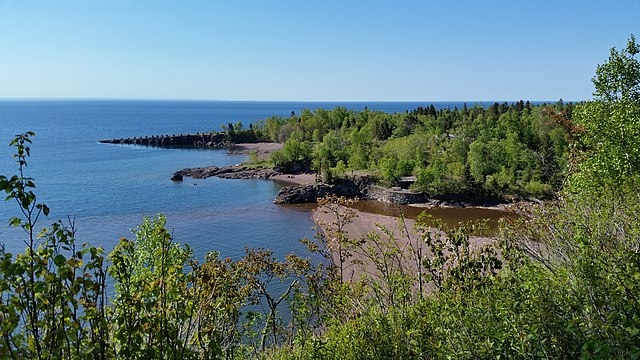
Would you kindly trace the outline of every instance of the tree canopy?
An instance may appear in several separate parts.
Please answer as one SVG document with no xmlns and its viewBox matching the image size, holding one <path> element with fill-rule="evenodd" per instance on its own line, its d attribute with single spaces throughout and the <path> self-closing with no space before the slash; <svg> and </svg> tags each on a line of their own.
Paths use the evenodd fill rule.
<svg viewBox="0 0 640 360">
<path fill-rule="evenodd" d="M 632 35 L 625 50 L 619 51 L 612 47 L 607 63 L 598 65 L 593 82 L 595 86 L 594 99 L 577 105 L 574 110 L 574 121 L 579 126 L 576 171 L 573 177 L 575 185 L 582 188 L 590 186 L 600 188 L 605 185 L 609 189 L 616 189 L 626 185 L 633 185 L 637 183 L 640 170 L 640 102 L 640 63 L 637 57 L 639 47 Z"/>
<path fill-rule="evenodd" d="M 437 109 L 432 105 L 404 112 L 391 114 L 372 110 L 354 111 L 339 107 L 332 110 L 304 110 L 301 115 L 288 118 L 270 118 L 253 126 L 262 140 L 284 142 L 284 150 L 273 155 L 271 163 L 285 170 L 313 170 L 319 173 L 346 173 L 350 171 L 364 171 L 374 175 L 382 184 L 393 185 L 403 176 L 415 176 L 417 180 L 413 189 L 433 195 L 468 195 L 497 198 L 550 198 L 560 188 L 566 175 L 566 166 L 568 159 L 568 131 L 554 118 L 560 113 L 571 119 L 573 104 L 560 101 L 554 104 L 532 105 L 528 102 L 520 101 L 515 103 L 496 103 L 486 108 L 480 106 Z"/>
</svg>

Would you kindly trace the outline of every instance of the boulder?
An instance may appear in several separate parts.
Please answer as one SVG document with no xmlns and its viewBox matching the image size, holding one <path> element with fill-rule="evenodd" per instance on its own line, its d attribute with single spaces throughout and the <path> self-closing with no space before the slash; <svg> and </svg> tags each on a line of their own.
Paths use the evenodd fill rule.
<svg viewBox="0 0 640 360">
<path fill-rule="evenodd" d="M 277 195 L 273 203 L 280 204 L 315 203 L 317 199 L 331 195 L 343 196 L 351 198 L 361 198 L 366 199 L 369 187 L 372 182 L 371 178 L 367 176 L 357 176 L 352 178 L 337 179 L 332 185 L 322 183 L 318 184 L 293 185 L 282 188 Z"/>
<path fill-rule="evenodd" d="M 293 185 L 281 188 L 274 201 L 275 204 L 288 204 L 311 203 L 317 202 L 317 199 L 330 195 L 334 193 L 334 186 L 325 184 L 307 184 L 303 185 Z"/>
</svg>

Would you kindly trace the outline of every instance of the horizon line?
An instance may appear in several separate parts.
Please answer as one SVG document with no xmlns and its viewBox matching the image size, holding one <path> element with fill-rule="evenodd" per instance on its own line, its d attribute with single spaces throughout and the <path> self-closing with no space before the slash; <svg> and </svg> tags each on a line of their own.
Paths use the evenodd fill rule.
<svg viewBox="0 0 640 360">
<path fill-rule="evenodd" d="M 204 102 L 267 102 L 306 103 L 439 103 L 448 102 L 471 103 L 486 103 L 490 102 L 503 103 L 520 102 L 518 101 L 541 103 L 555 103 L 560 101 L 573 103 L 582 102 L 588 100 L 566 100 L 562 98 L 555 100 L 526 100 L 522 99 L 512 100 L 499 99 L 485 100 L 388 100 L 290 100 L 268 99 L 217 99 L 195 98 L 129 98 L 107 97 L 0 97 L 0 101 L 149 101 Z"/>
</svg>

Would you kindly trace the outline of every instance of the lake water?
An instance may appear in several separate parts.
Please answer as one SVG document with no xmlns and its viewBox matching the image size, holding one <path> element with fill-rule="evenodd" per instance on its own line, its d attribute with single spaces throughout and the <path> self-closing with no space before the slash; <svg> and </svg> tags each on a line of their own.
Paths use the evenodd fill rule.
<svg viewBox="0 0 640 360">
<path fill-rule="evenodd" d="M 246 247 L 270 248 L 279 257 L 302 248 L 297 241 L 314 233 L 308 206 L 276 206 L 271 202 L 283 184 L 261 180 L 190 179 L 177 183 L 170 180 L 172 173 L 182 168 L 213 165 L 227 165 L 241 162 L 244 157 L 221 150 L 187 149 L 164 149 L 138 146 L 99 144 L 100 139 L 153 135 L 218 131 L 222 124 L 240 121 L 246 124 L 275 115 L 286 117 L 293 111 L 299 114 L 303 109 L 332 108 L 342 106 L 355 110 L 371 109 L 392 112 L 402 112 L 431 103 L 340 103 L 197 101 L 55 100 L 2 100 L 0 105 L 0 174 L 8 176 L 16 173 L 17 166 L 11 156 L 13 149 L 7 146 L 14 135 L 28 130 L 36 132 L 31 148 L 33 156 L 29 159 L 28 174 L 36 180 L 38 200 L 47 204 L 52 210 L 49 218 L 40 220 L 40 228 L 58 219 L 75 218 L 78 241 L 102 246 L 109 252 L 121 237 L 131 237 L 131 230 L 146 216 L 162 213 L 167 216 L 168 226 L 177 242 L 189 244 L 200 259 L 208 251 L 217 250 L 225 256 L 240 257 Z M 0 201 L 0 241 L 10 252 L 23 251 L 22 234 L 6 226 L 7 219 L 18 214 L 19 208 L 14 202 Z M 437 108 L 461 106 L 462 102 L 433 103 Z"/>
</svg>

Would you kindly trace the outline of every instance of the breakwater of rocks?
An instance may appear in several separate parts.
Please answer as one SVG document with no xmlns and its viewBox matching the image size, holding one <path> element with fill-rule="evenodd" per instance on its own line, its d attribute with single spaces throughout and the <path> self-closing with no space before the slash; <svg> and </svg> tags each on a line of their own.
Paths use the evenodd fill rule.
<svg viewBox="0 0 640 360">
<path fill-rule="evenodd" d="M 220 148 L 232 145 L 227 141 L 225 133 L 217 132 L 211 132 L 209 133 L 183 134 L 161 135 L 127 138 L 122 138 L 106 139 L 100 140 L 100 143 L 118 144 L 139 145 L 157 147 L 197 147 Z"/>
</svg>

